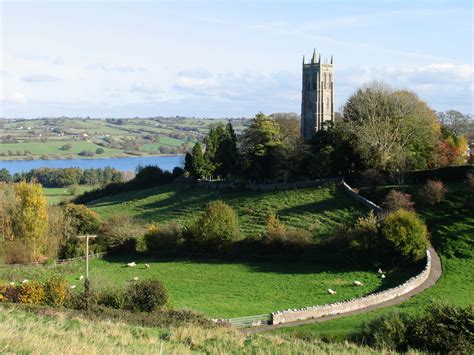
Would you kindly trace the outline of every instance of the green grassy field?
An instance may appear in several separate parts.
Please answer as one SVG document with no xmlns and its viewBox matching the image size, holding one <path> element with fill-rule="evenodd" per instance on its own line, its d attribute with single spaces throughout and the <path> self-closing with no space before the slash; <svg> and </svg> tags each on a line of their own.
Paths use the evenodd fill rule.
<svg viewBox="0 0 474 355">
<path fill-rule="evenodd" d="M 44 188 L 43 186 L 43 191 L 46 197 L 49 204 L 58 204 L 64 201 L 68 201 L 75 197 L 69 192 L 67 187 L 61 188 Z M 93 186 L 85 185 L 78 185 L 76 195 L 81 194 L 94 188 Z"/>
<path fill-rule="evenodd" d="M 165 223 L 171 221 L 186 223 L 197 217 L 203 210 L 207 202 L 219 199 L 223 200 L 235 209 L 239 216 L 242 232 L 247 236 L 255 237 L 260 235 L 264 229 L 267 217 L 270 212 L 275 212 L 286 226 L 294 228 L 303 228 L 311 232 L 315 237 L 322 238 L 333 233 L 342 222 L 350 223 L 367 211 L 352 199 L 340 189 L 335 187 L 312 188 L 274 192 L 254 192 L 250 191 L 226 192 L 189 187 L 184 184 L 170 184 L 148 189 L 118 194 L 92 202 L 88 206 L 105 218 L 114 214 L 125 214 L 146 222 Z"/>
<path fill-rule="evenodd" d="M 441 257 L 443 272 L 441 278 L 435 286 L 425 291 L 402 304 L 367 313 L 352 316 L 321 323 L 315 323 L 294 328 L 280 329 L 274 333 L 284 333 L 297 338 L 302 337 L 314 337 L 336 339 L 345 339 L 351 333 L 360 329 L 363 323 L 389 312 L 405 312 L 411 314 L 415 314 L 421 311 L 432 302 L 445 302 L 456 305 L 463 306 L 473 303 L 474 281 L 472 273 L 474 269 L 474 210 L 466 206 L 466 202 L 473 197 L 468 192 L 464 184 L 448 184 L 449 189 L 447 200 L 433 207 L 419 205 L 417 209 L 428 225 L 431 233 L 431 240 Z M 408 187 L 407 192 L 414 192 L 417 187 Z"/>
<path fill-rule="evenodd" d="M 134 277 L 141 279 L 160 279 L 168 290 L 174 307 L 191 309 L 205 314 L 211 317 L 225 318 L 268 313 L 274 311 L 328 303 L 353 298 L 395 285 L 413 275 L 418 270 L 408 269 L 401 269 L 393 273 L 385 280 L 380 279 L 375 271 L 346 267 L 327 266 L 303 262 L 231 262 L 211 260 L 161 259 L 132 259 L 138 263 L 136 268 L 125 268 L 126 263 L 133 260 L 130 258 L 116 258 L 107 260 L 92 260 L 90 266 L 90 275 L 93 288 L 100 289 L 122 288 L 131 284 Z M 18 266 L 13 268 L 7 266 L 0 267 L 0 279 L 5 282 L 18 281 L 25 279 L 43 279 L 54 274 L 61 274 L 72 284 L 77 285 L 76 293 L 82 289 L 82 283 L 77 278 L 84 273 L 84 262 L 78 262 L 73 264 L 62 266 L 51 266 L 43 268 Z M 357 288 L 351 283 L 355 280 L 361 280 L 365 285 Z M 329 287 L 338 291 L 337 295 L 330 295 L 326 292 Z M 145 268 L 145 263 L 150 265 L 149 269 Z"/>
</svg>

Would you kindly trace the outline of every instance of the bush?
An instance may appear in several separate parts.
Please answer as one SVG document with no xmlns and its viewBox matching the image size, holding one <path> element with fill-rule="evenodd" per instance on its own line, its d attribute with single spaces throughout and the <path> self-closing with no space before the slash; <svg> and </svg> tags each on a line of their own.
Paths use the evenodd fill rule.
<svg viewBox="0 0 474 355">
<path fill-rule="evenodd" d="M 192 239 L 191 242 L 202 245 L 205 245 L 220 248 L 240 238 L 240 233 L 238 217 L 236 213 L 231 207 L 221 200 L 209 202 L 203 215 L 190 227 L 187 235 Z"/>
<path fill-rule="evenodd" d="M 68 283 L 64 278 L 55 276 L 51 278 L 44 284 L 45 298 L 46 303 L 51 306 L 60 306 L 64 305 L 69 293 L 69 287 Z"/>
<path fill-rule="evenodd" d="M 110 217 L 107 221 L 100 226 L 100 233 L 108 251 L 112 253 L 120 253 L 135 252 L 136 239 L 143 234 L 143 228 L 138 224 L 131 217 L 122 215 L 115 215 Z"/>
<path fill-rule="evenodd" d="M 31 281 L 24 283 L 18 287 L 17 302 L 27 304 L 40 304 L 44 302 L 45 298 L 45 291 L 44 286 L 40 283 L 36 281 Z"/>
<path fill-rule="evenodd" d="M 367 251 L 371 250 L 378 249 L 379 245 L 379 225 L 377 217 L 373 211 L 370 211 L 368 215 L 364 217 L 360 217 L 357 219 L 353 229 L 349 233 L 352 238 L 351 242 L 351 247 L 357 250 L 362 251 Z"/>
<path fill-rule="evenodd" d="M 94 153 L 90 151 L 80 151 L 82 152 L 78 153 L 79 156 L 88 157 L 93 157 L 94 155 Z"/>
<path fill-rule="evenodd" d="M 100 220 L 98 214 L 90 209 L 83 205 L 78 205 L 70 203 L 65 206 L 65 212 L 68 217 L 71 218 L 71 225 L 75 230 L 76 234 L 92 234 L 97 232 L 100 224 Z"/>
<path fill-rule="evenodd" d="M 17 302 L 18 296 L 18 288 L 14 285 L 0 285 L 0 302 Z"/>
<path fill-rule="evenodd" d="M 104 149 L 102 148 L 97 148 L 96 150 L 96 154 L 98 154 L 99 155 L 104 153 Z"/>
<path fill-rule="evenodd" d="M 432 305 L 424 311 L 423 315 L 412 317 L 397 313 L 384 315 L 365 324 L 361 332 L 354 337 L 357 342 L 384 349 L 389 348 L 401 352 L 405 352 L 410 349 L 416 349 L 432 353 L 472 353 L 474 349 L 474 337 L 472 331 L 472 325 L 474 321 L 474 309 L 472 305 L 465 308 L 445 305 Z"/>
<path fill-rule="evenodd" d="M 162 250 L 175 250 L 182 242 L 182 231 L 181 226 L 174 222 L 168 224 L 161 227 L 154 224 L 150 225 L 147 232 L 145 233 L 144 237 L 147 250 L 153 252 L 158 252 Z"/>
<path fill-rule="evenodd" d="M 401 209 L 387 215 L 383 222 L 382 229 L 382 235 L 389 246 L 394 252 L 402 257 L 405 261 L 414 262 L 421 260 L 425 255 L 428 244 L 428 235 L 427 228 L 423 221 L 417 216 L 415 212 Z"/>
<path fill-rule="evenodd" d="M 280 221 L 278 217 L 275 213 L 270 213 L 267 218 L 267 221 L 265 233 L 264 237 L 268 238 L 269 239 L 277 238 L 283 235 L 286 231 L 286 229 L 284 225 Z"/>
<path fill-rule="evenodd" d="M 147 281 L 141 281 L 131 285 L 128 289 L 128 294 L 130 301 L 130 306 L 132 310 L 142 312 L 151 312 L 162 309 L 168 304 L 168 294 L 163 284 L 157 280 L 149 280 Z"/>
<path fill-rule="evenodd" d="M 422 188 L 418 190 L 418 195 L 421 201 L 427 204 L 434 205 L 445 200 L 445 196 L 447 192 L 447 188 L 441 181 L 437 180 L 428 180 Z"/>
<path fill-rule="evenodd" d="M 384 208 L 389 211 L 395 211 L 401 209 L 409 210 L 413 210 L 414 204 L 412 201 L 412 196 L 409 194 L 394 190 L 391 190 L 387 195 L 383 203 Z"/>
</svg>

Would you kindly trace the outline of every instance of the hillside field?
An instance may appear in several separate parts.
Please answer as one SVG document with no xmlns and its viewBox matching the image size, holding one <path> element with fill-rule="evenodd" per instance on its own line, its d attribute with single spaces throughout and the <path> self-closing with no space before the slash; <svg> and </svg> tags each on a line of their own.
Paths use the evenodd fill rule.
<svg viewBox="0 0 474 355">
<path fill-rule="evenodd" d="M 309 230 L 315 238 L 323 238 L 335 232 L 341 223 L 351 223 L 359 216 L 368 212 L 339 188 L 332 186 L 273 192 L 263 192 L 241 191 L 225 192 L 191 187 L 185 184 L 175 183 L 138 191 L 132 191 L 115 195 L 91 202 L 88 206 L 105 218 L 114 214 L 122 214 L 132 216 L 145 223 L 157 223 L 161 224 L 173 221 L 185 224 L 198 217 L 205 207 L 206 203 L 213 200 L 223 200 L 237 211 L 239 218 L 242 232 L 248 237 L 259 237 L 264 230 L 268 213 L 275 212 L 287 227 Z"/>
</svg>

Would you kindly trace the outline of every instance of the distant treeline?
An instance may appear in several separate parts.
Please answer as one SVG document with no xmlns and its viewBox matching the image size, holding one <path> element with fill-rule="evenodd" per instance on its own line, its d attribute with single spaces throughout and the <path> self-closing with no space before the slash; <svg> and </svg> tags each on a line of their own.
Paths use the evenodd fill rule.
<svg viewBox="0 0 474 355">
<path fill-rule="evenodd" d="M 143 167 L 139 166 L 135 176 L 132 180 L 125 182 L 114 182 L 109 184 L 104 187 L 85 192 L 76 198 L 73 202 L 77 204 L 83 204 L 111 195 L 122 192 L 147 188 L 164 184 L 171 183 L 178 177 L 184 174 L 184 170 L 179 167 L 175 167 L 172 172 L 162 170 L 162 169 L 156 166 L 145 166 Z"/>
<path fill-rule="evenodd" d="M 112 183 L 120 183 L 124 181 L 124 173 L 111 167 L 104 168 L 95 169 L 67 168 L 43 168 L 33 169 L 27 172 L 11 174 L 6 168 L 0 169 L 0 182 L 6 182 L 31 181 L 35 180 L 45 187 L 64 187 L 72 185 L 106 185 Z"/>
</svg>

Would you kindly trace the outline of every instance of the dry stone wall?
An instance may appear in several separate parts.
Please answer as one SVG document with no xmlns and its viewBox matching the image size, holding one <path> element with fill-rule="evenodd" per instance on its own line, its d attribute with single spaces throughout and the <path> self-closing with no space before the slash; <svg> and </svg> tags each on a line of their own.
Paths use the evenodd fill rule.
<svg viewBox="0 0 474 355">
<path fill-rule="evenodd" d="M 396 287 L 383 291 L 352 300 L 345 301 L 319 306 L 319 305 L 298 309 L 291 309 L 272 313 L 272 324 L 278 324 L 302 320 L 314 318 L 318 318 L 331 315 L 340 314 L 362 309 L 370 306 L 379 304 L 398 297 L 415 289 L 426 281 L 431 271 L 431 255 L 428 249 L 426 252 L 426 264 L 424 270 L 416 276 L 411 278 L 404 283 Z"/>
<path fill-rule="evenodd" d="M 350 195 L 358 201 L 367 207 L 373 210 L 378 214 L 382 213 L 383 209 L 379 206 L 373 202 L 367 199 L 355 192 L 343 179 L 341 184 L 344 190 Z"/>
</svg>

